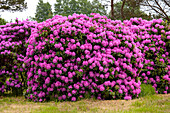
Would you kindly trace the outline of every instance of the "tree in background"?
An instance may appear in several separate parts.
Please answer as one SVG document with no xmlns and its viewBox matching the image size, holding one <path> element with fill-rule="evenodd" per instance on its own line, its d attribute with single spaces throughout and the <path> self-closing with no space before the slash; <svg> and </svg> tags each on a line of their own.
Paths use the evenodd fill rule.
<svg viewBox="0 0 170 113">
<path fill-rule="evenodd" d="M 92 7 L 91 3 L 87 0 L 78 0 L 80 8 L 79 6 L 79 14 L 84 12 L 84 14 L 89 15 L 92 11 L 92 9 L 91 11 Z"/>
<path fill-rule="evenodd" d="M 140 3 L 140 5 L 145 7 L 147 10 L 147 11 L 151 11 L 150 12 L 154 13 L 155 17 L 159 17 L 158 18 L 160 17 L 169 21 L 170 23 L 170 0 L 142 0 L 144 1 Z"/>
<path fill-rule="evenodd" d="M 22 11 L 27 8 L 27 2 L 26 4 L 25 0 L 0 0 L 0 10 L 5 11 L 5 10 L 10 11 Z"/>
<path fill-rule="evenodd" d="M 85 14 L 89 16 L 91 12 L 92 13 L 98 13 L 102 15 L 106 15 L 106 11 L 105 9 L 98 0 L 93 0 L 92 4 L 90 1 L 86 0 L 56 0 L 55 6 L 54 9 L 55 10 L 54 14 L 55 14 L 66 16 L 74 14 L 72 13 L 82 14 L 80 13 Z"/>
<path fill-rule="evenodd" d="M 134 0 L 129 0 L 125 1 L 127 0 L 123 0 L 119 2 L 118 1 L 115 5 L 114 3 L 114 19 L 122 20 L 129 19 L 133 17 L 141 17 L 141 18 L 149 20 L 152 19 L 151 16 L 152 15 L 147 15 L 145 12 L 140 10 L 140 5 Z M 111 14 L 109 16 L 111 19 Z"/>
<path fill-rule="evenodd" d="M 71 9 L 71 6 L 75 6 L 76 6 L 77 2 L 78 1 L 73 0 L 69 1 L 71 0 L 56 0 L 56 3 L 54 5 L 54 11 L 55 9 L 54 14 L 56 14 L 66 16 L 70 15 L 71 14 L 73 13 L 71 12 L 77 13 L 78 11 L 78 7 L 73 8 Z M 71 5 L 70 7 L 69 5 L 70 5 Z"/>
<path fill-rule="evenodd" d="M 45 3 L 44 4 L 43 0 L 39 0 L 39 2 L 36 9 L 35 18 L 33 18 L 31 19 L 38 21 L 36 22 L 40 22 L 45 21 L 45 20 L 53 17 L 52 9 L 50 3 L 49 2 Z"/>
</svg>

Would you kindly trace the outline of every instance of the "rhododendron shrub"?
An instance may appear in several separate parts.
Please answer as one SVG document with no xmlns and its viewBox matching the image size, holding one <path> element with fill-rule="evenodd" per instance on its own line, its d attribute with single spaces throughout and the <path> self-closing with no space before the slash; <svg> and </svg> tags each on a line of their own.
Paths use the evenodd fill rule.
<svg viewBox="0 0 170 113">
<path fill-rule="evenodd" d="M 33 30 L 31 35 L 27 42 L 27 49 L 25 61 L 25 65 L 28 70 L 27 74 L 28 76 L 28 81 L 27 83 L 28 87 L 26 95 L 26 98 L 31 100 L 38 101 L 43 101 L 48 100 L 52 98 L 56 98 L 59 100 L 68 100 L 75 101 L 78 99 L 86 97 L 87 94 L 98 99 L 116 99 L 120 98 L 127 99 L 131 99 L 138 96 L 140 92 L 140 81 L 138 78 L 140 71 L 143 66 L 142 62 L 143 60 L 141 50 L 137 48 L 136 44 L 134 41 L 134 35 L 130 32 L 129 27 L 124 26 L 120 21 L 113 21 L 104 16 L 100 16 L 99 14 L 91 14 L 91 17 L 81 14 L 74 14 L 71 16 L 65 17 L 57 15 L 51 19 L 49 19 L 37 25 L 36 29 Z"/>
<path fill-rule="evenodd" d="M 36 22 L 31 22 L 27 20 L 23 21 L 18 21 L 18 19 L 17 18 L 15 23 L 8 23 L 5 25 L 1 25 L 0 28 L 0 92 L 3 93 L 6 91 L 6 92 L 12 89 L 12 92 L 18 93 L 22 94 L 21 88 L 26 81 L 25 82 L 26 78 L 25 71 L 22 66 L 24 58 L 26 54 L 25 42 L 29 37 L 31 33 L 31 28 L 34 28 L 36 24 Z"/>
<path fill-rule="evenodd" d="M 142 50 L 143 54 L 144 62 L 144 66 L 140 75 L 140 78 L 141 76 L 143 82 L 146 83 L 152 84 L 155 89 L 157 93 L 169 93 L 170 91 L 170 56 L 169 47 L 170 37 L 169 39 L 170 33 L 167 23 L 160 19 L 156 19 L 149 21 L 135 18 L 131 18 L 130 21 L 124 21 L 124 23 L 128 26 L 129 26 L 132 31 L 136 36 L 136 37 L 135 41 L 139 44 L 136 45 L 140 45 L 138 47 Z"/>
<path fill-rule="evenodd" d="M 107 17 L 92 13 L 89 17 L 82 14 L 75 14 L 65 17 L 57 15 L 52 18 L 40 23 L 28 21 L 17 21 L 14 23 L 9 23 L 0 26 L 0 94 L 12 90 L 13 93 L 23 94 L 23 89 L 27 89 L 25 96 L 30 100 L 43 102 L 47 100 L 56 99 L 60 101 L 66 100 L 75 101 L 81 99 L 81 98 L 92 97 L 99 99 L 124 99 L 128 100 L 137 97 L 141 91 L 140 87 L 141 83 L 150 84 L 154 87 L 157 93 L 170 93 L 170 37 L 169 24 L 160 19 L 148 21 L 140 18 L 132 18 L 129 20 L 122 21 L 108 19 Z"/>
</svg>

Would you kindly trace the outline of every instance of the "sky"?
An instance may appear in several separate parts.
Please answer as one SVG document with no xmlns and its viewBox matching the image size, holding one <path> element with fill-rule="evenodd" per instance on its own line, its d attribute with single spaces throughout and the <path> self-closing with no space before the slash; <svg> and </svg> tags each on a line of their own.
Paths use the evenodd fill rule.
<svg viewBox="0 0 170 113">
<path fill-rule="evenodd" d="M 35 16 L 36 8 L 37 5 L 39 0 L 24 0 L 27 2 L 27 6 L 28 8 L 22 12 L 13 12 L 13 13 L 8 11 L 0 12 L 1 19 L 2 18 L 3 18 L 9 22 L 12 20 L 13 21 L 15 21 L 16 17 L 17 18 L 20 20 L 24 20 L 30 17 L 30 16 L 33 17 Z M 57 1 L 55 0 L 43 0 L 44 2 L 48 2 L 52 5 L 52 9 L 54 12 L 54 3 Z M 100 1 L 104 1 L 106 0 L 102 0 Z M 108 11 L 110 9 L 109 7 Z M 91 1 L 93 0 L 88 0 Z"/>
<path fill-rule="evenodd" d="M 17 12 L 13 12 L 13 13 L 8 11 L 0 12 L 1 18 L 3 18 L 8 21 L 11 21 L 11 18 L 13 22 L 17 17 L 19 20 L 24 20 L 28 18 L 30 17 L 28 16 L 34 17 L 35 16 L 36 8 L 37 5 L 39 0 L 24 0 L 27 2 L 27 6 L 28 8 L 22 12 L 18 12 L 17 10 Z M 47 1 L 51 4 L 53 9 L 54 9 L 54 4 L 56 0 L 43 0 L 44 2 L 48 2 Z"/>
</svg>

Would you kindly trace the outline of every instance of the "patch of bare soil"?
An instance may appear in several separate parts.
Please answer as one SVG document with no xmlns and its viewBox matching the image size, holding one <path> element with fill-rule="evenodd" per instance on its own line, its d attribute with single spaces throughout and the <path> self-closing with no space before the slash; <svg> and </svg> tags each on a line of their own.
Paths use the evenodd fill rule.
<svg viewBox="0 0 170 113">
<path fill-rule="evenodd" d="M 105 109 L 114 111 L 123 110 L 128 110 L 129 109 L 131 104 L 136 101 L 134 100 L 103 100 L 105 101 L 101 101 L 91 102 L 91 106 L 96 107 L 100 107 L 98 108 Z"/>
<path fill-rule="evenodd" d="M 1 112 L 5 113 L 32 113 L 30 112 L 34 109 L 39 109 L 41 106 L 35 103 L 36 104 L 14 104 L 7 105 L 6 104 L 7 108 Z"/>
</svg>

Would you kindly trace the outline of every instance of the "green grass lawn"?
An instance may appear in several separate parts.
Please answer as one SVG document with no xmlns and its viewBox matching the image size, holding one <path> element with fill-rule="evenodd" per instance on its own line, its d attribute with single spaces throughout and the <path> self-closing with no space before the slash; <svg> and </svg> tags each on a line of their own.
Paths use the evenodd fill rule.
<svg viewBox="0 0 170 113">
<path fill-rule="evenodd" d="M 139 113 L 170 113 L 170 94 L 166 94 L 160 95 L 161 94 L 157 95 L 147 96 L 137 99 L 131 100 L 125 101 L 127 100 L 104 100 L 104 101 L 89 99 L 84 99 L 80 101 L 74 102 L 54 102 L 54 101 L 43 103 L 39 103 L 25 101 L 24 97 L 0 97 L 0 113 Z"/>
</svg>

